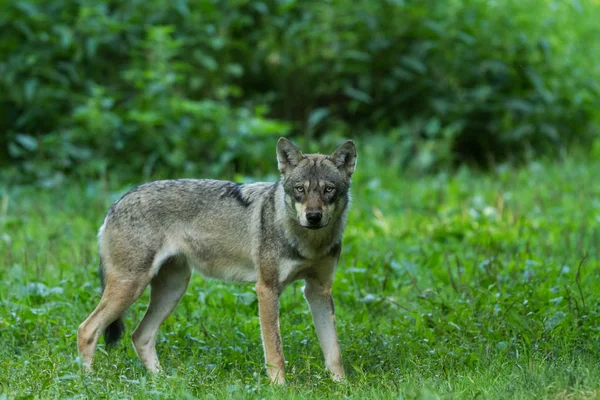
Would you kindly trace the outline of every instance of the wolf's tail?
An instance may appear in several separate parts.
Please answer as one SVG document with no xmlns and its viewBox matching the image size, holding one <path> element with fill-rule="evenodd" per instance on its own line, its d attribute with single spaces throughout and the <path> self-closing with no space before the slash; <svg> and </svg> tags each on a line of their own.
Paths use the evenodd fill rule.
<svg viewBox="0 0 600 400">
<path fill-rule="evenodd" d="M 107 346 L 112 346 L 116 344 L 122 336 L 125 329 L 124 321 L 122 316 L 119 316 L 116 320 L 111 323 L 104 331 L 104 341 Z M 102 290 L 104 293 L 105 285 L 105 277 L 102 259 L 100 259 L 99 274 L 101 282 Z"/>
</svg>

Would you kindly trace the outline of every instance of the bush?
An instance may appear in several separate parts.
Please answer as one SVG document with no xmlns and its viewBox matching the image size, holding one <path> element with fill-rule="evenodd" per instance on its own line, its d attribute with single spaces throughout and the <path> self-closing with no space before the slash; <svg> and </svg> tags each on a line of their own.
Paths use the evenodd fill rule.
<svg viewBox="0 0 600 400">
<path fill-rule="evenodd" d="M 8 112 L 0 123 L 7 134 L 3 144 L 5 155 L 17 162 L 22 172 L 50 183 L 61 173 L 74 173 L 85 176 L 98 176 L 112 170 L 125 177 L 149 176 L 158 169 L 167 174 L 196 174 L 210 166 L 215 174 L 223 174 L 225 168 L 244 170 L 245 161 L 255 168 L 265 163 L 262 142 L 267 144 L 274 155 L 272 140 L 262 140 L 288 130 L 286 123 L 264 118 L 268 108 L 264 105 L 239 107 L 231 103 L 241 91 L 232 81 L 243 72 L 243 67 L 232 61 L 229 54 L 239 45 L 230 28 L 244 20 L 237 19 L 213 3 L 197 2 L 193 13 L 184 2 L 151 1 L 113 2 L 109 4 L 78 2 L 37 2 L 13 2 L 0 20 L 3 38 L 2 58 L 6 60 L 0 64 L 0 88 L 5 95 L 3 103 Z M 250 143 L 255 151 L 245 151 Z"/>
<path fill-rule="evenodd" d="M 302 130 L 310 132 L 325 119 L 324 130 L 337 128 L 340 120 L 346 122 L 342 129 L 356 135 L 382 130 L 398 145 L 391 149 L 405 164 L 427 169 L 467 161 L 483 164 L 496 160 L 520 159 L 528 155 L 552 151 L 577 141 L 587 143 L 596 134 L 600 94 L 600 71 L 593 60 L 600 55 L 599 34 L 600 4 L 590 2 L 576 3 L 537 1 L 519 1 L 491 2 L 483 0 L 440 2 L 436 1 L 393 1 L 379 2 L 342 0 L 330 5 L 319 3 L 303 6 L 298 16 L 283 11 L 265 26 L 266 34 L 258 47 L 264 51 L 258 56 L 267 62 L 259 70 L 273 86 L 277 116 L 303 122 Z"/>
<path fill-rule="evenodd" d="M 274 167 L 273 147 L 276 136 L 290 134 L 309 141 L 313 138 L 366 137 L 375 133 L 387 136 L 387 153 L 406 167 L 429 170 L 463 162 L 487 163 L 555 151 L 576 142 L 587 144 L 597 132 L 600 97 L 598 60 L 600 6 L 592 0 L 572 3 L 536 0 L 495 2 L 480 0 L 461 1 L 367 0 L 234 2 L 158 0 L 94 3 L 81 0 L 11 1 L 0 14 L 0 104 L 5 112 L 0 115 L 0 154 L 18 175 L 51 182 L 63 173 L 91 177 L 114 173 L 124 177 L 165 175 L 194 175 L 206 172 L 219 175 L 250 171 L 262 173 Z"/>
</svg>

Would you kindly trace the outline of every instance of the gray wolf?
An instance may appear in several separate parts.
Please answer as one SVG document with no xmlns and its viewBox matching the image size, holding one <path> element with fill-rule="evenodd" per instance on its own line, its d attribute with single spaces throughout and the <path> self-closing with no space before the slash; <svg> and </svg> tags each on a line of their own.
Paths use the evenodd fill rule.
<svg viewBox="0 0 600 400">
<path fill-rule="evenodd" d="M 340 255 L 350 198 L 351 177 L 355 170 L 357 158 L 356 147 L 352 141 L 344 142 L 331 155 L 304 154 L 286 138 L 279 138 L 276 150 L 280 178 L 278 182 L 241 184 L 226 181 L 197 179 L 162 180 L 143 184 L 129 191 L 110 207 L 98 234 L 103 294 L 98 306 L 78 328 L 78 352 L 83 366 L 90 371 L 94 351 L 103 330 L 107 345 L 116 342 L 124 331 L 123 314 L 150 285 L 150 302 L 146 313 L 132 337 L 134 348 L 145 368 L 153 373 L 160 371 L 155 345 L 159 327 L 174 309 L 187 289 L 192 271 L 196 270 L 206 277 L 239 282 L 254 282 L 258 301 L 260 323 L 267 373 L 273 383 L 284 383 L 284 357 L 279 326 L 279 298 L 285 286 L 296 280 L 305 280 L 304 296 L 308 303 L 327 368 L 335 381 L 344 379 L 344 372 L 336 328 L 332 287 L 334 272 Z"/>
</svg>

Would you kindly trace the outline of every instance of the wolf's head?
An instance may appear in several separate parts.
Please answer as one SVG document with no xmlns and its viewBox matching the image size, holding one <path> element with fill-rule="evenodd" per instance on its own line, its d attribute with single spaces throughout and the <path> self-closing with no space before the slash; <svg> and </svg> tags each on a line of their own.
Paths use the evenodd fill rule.
<svg viewBox="0 0 600 400">
<path fill-rule="evenodd" d="M 331 155 L 311 154 L 304 154 L 286 138 L 280 138 L 277 144 L 277 151 L 278 167 L 282 175 L 285 194 L 285 201 L 289 214 L 297 219 L 301 226 L 311 229 L 318 229 L 326 227 L 333 219 L 338 217 L 348 204 L 349 197 L 348 193 L 351 181 L 351 177 L 355 169 L 357 157 L 356 147 L 352 141 L 347 141 L 336 149 Z"/>
</svg>

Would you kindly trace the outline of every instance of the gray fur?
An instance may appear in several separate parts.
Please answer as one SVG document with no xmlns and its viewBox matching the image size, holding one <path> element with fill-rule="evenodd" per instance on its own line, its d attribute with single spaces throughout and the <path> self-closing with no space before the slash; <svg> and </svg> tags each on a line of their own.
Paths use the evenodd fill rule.
<svg viewBox="0 0 600 400">
<path fill-rule="evenodd" d="M 97 328 L 107 329 L 114 336 L 114 328 L 120 325 L 122 311 L 139 296 L 147 284 L 156 285 L 158 294 L 161 283 L 154 279 L 166 264 L 185 279 L 189 279 L 186 268 L 195 269 L 207 277 L 240 282 L 254 282 L 268 289 L 259 291 L 259 302 L 263 293 L 280 293 L 286 285 L 298 279 L 314 280 L 311 295 L 317 310 L 322 311 L 320 287 L 328 291 L 339 254 L 350 200 L 350 178 L 356 165 L 356 148 L 350 140 L 330 155 L 304 154 L 287 139 L 281 138 L 277 146 L 278 165 L 282 174 L 279 182 L 243 184 L 209 179 L 184 179 L 155 181 L 141 185 L 131 190 L 110 207 L 99 233 L 99 245 L 107 287 L 99 308 L 80 326 L 80 352 L 91 355 L 90 344 L 97 335 Z M 147 367 L 154 369 L 153 361 L 144 361 L 155 356 L 150 348 L 153 334 L 137 331 L 133 338 L 138 354 Z M 135 294 L 111 301 L 111 293 L 119 293 L 118 286 Z M 311 212 L 323 216 L 317 223 L 308 220 L 306 214 Z M 174 289 L 180 297 L 188 284 Z M 137 338 L 151 338 L 141 344 L 135 343 Z M 169 300 L 170 307 L 175 305 L 179 298 Z M 340 364 L 333 372 L 339 376 Z M 170 277 L 165 269 L 161 276 Z M 267 339 L 263 339 L 268 354 Z"/>
</svg>

